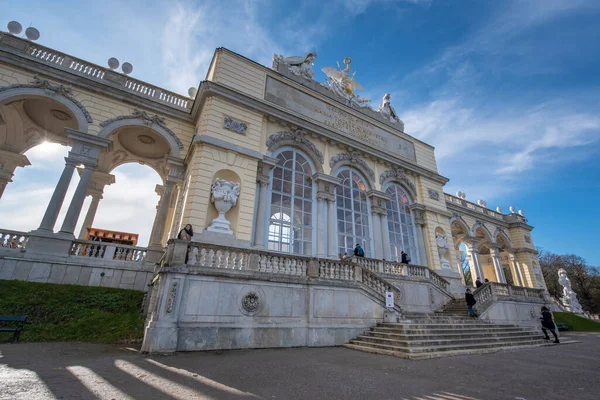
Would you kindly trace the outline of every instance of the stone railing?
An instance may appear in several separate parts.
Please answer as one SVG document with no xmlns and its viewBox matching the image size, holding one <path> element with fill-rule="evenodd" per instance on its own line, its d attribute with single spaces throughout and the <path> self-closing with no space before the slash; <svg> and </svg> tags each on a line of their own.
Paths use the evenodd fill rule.
<svg viewBox="0 0 600 400">
<path fill-rule="evenodd" d="M 21 53 L 25 57 L 55 68 L 62 69 L 79 76 L 111 86 L 114 86 L 124 91 L 162 104 L 186 112 L 190 112 L 194 100 L 174 93 L 109 69 L 41 45 L 14 36 L 0 31 L 0 49 L 5 48 L 13 52 Z"/>
<path fill-rule="evenodd" d="M 471 210 L 503 221 L 503 214 L 490 209 L 486 207 L 483 207 L 477 204 L 470 202 L 450 194 L 444 193 L 444 197 L 446 202 L 464 207 Z"/>
<path fill-rule="evenodd" d="M 403 264 L 391 261 L 379 260 L 362 257 L 349 257 L 348 259 L 366 269 L 373 272 L 380 273 L 429 279 L 434 285 L 447 291 L 447 289 L 449 282 L 428 268 L 423 266 L 408 264 Z"/>
<path fill-rule="evenodd" d="M 147 252 L 146 248 L 133 246 L 124 245 L 93 241 L 77 240 L 73 242 L 70 253 L 70 256 L 77 257 L 84 257 L 108 260 L 112 260 L 125 261 L 139 263 L 146 261 L 146 256 Z"/>
<path fill-rule="evenodd" d="M 24 232 L 2 229 L 0 232 L 0 248 L 4 249 L 21 250 L 25 250 L 29 239 L 29 234 Z"/>
<path fill-rule="evenodd" d="M 319 262 L 319 278 L 329 280 L 347 280 L 354 281 L 356 278 L 356 274 L 354 266 L 350 264 L 341 261 L 329 260 L 323 260 L 325 259 L 317 261 Z"/>
<path fill-rule="evenodd" d="M 508 301 L 545 303 L 547 300 L 544 294 L 544 289 L 537 289 L 522 287 L 518 287 L 499 283 L 491 282 L 485 284 L 473 292 L 474 296 L 477 301 L 477 305 L 480 313 L 490 306 L 492 302 L 501 300 Z"/>
<path fill-rule="evenodd" d="M 236 248 L 232 248 L 221 246 L 196 243 L 189 244 L 189 253 L 186 263 L 189 266 L 193 266 L 233 270 L 250 270 L 267 273 L 301 276 L 307 276 L 308 258 L 290 255 L 278 254 Z"/>
</svg>

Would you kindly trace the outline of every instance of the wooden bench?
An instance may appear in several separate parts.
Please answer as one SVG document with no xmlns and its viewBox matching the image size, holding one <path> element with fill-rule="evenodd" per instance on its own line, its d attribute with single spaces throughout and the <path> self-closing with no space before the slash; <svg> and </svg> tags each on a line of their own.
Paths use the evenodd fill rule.
<svg viewBox="0 0 600 400">
<path fill-rule="evenodd" d="M 555 323 L 558 330 L 561 331 L 567 331 L 571 329 L 571 328 L 568 324 L 564 323 Z"/>
<path fill-rule="evenodd" d="M 10 341 L 12 344 L 15 340 L 18 342 L 21 333 L 24 328 L 27 318 L 27 316 L 0 316 L 0 332 L 12 332 L 13 336 Z M 13 327 L 4 326 L 10 324 L 8 323 L 13 323 Z"/>
</svg>

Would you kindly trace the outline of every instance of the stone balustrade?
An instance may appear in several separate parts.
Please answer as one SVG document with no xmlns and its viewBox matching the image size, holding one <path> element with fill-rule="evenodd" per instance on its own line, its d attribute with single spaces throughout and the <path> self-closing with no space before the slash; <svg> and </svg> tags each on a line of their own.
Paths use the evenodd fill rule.
<svg viewBox="0 0 600 400">
<path fill-rule="evenodd" d="M 185 112 L 190 112 L 193 104 L 193 99 L 188 98 L 117 72 L 112 70 L 38 44 L 30 42 L 15 36 L 0 32 L 0 47 L 4 47 L 13 52 L 20 53 L 26 57 L 46 65 L 65 70 L 78 76 L 118 88 L 134 95 L 142 97 Z M 3 40 L 4 36 L 8 40 Z"/>
<path fill-rule="evenodd" d="M 474 295 L 477 301 L 478 308 L 480 313 L 484 311 L 492 302 L 502 300 L 531 303 L 545 303 L 547 300 L 543 289 L 537 289 L 522 287 L 518 287 L 500 283 L 491 282 L 485 284 L 476 290 L 475 289 Z"/>
<path fill-rule="evenodd" d="M 93 241 L 79 240 L 75 240 L 72 245 L 70 253 L 70 256 L 77 257 L 84 257 L 108 260 L 114 260 L 138 263 L 142 263 L 146 261 L 146 256 L 147 252 L 146 248 L 140 247 Z"/>
<path fill-rule="evenodd" d="M 341 261 L 329 260 L 319 260 L 319 278 L 327 280 L 345 280 L 354 281 L 356 277 L 355 269 L 353 265 Z"/>
<path fill-rule="evenodd" d="M 499 220 L 503 220 L 503 214 L 479 205 L 457 197 L 450 194 L 444 193 L 445 202 L 461 206 L 468 209 L 491 217 Z"/>
<path fill-rule="evenodd" d="M 14 250 L 25 250 L 29 239 L 29 234 L 24 232 L 2 229 L 0 232 L 0 248 Z"/>
</svg>

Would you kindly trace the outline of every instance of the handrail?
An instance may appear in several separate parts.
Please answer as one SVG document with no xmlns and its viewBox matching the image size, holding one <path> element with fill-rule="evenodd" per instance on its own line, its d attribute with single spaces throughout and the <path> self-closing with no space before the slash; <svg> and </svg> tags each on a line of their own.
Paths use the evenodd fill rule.
<svg viewBox="0 0 600 400">
<path fill-rule="evenodd" d="M 26 248 L 29 238 L 29 233 L 4 229 L 0 229 L 0 248 L 19 250 L 24 251 Z"/>
<path fill-rule="evenodd" d="M 147 249 L 143 247 L 125 245 L 109 242 L 82 240 L 74 240 L 71 247 L 70 256 L 75 257 L 84 257 L 111 260 L 126 261 L 141 263 L 146 261 Z"/>
<path fill-rule="evenodd" d="M 544 289 L 538 289 L 522 287 L 518 287 L 506 284 L 493 282 L 489 282 L 484 284 L 472 293 L 477 301 L 478 308 L 480 314 L 489 308 L 494 301 L 503 300 L 521 302 L 526 302 L 545 303 L 546 299 L 544 295 Z"/>
</svg>

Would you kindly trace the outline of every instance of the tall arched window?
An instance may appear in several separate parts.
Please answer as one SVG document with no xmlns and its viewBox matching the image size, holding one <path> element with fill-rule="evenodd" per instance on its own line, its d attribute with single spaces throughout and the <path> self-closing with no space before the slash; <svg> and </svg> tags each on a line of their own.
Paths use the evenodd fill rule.
<svg viewBox="0 0 600 400">
<path fill-rule="evenodd" d="M 409 199 L 405 191 L 398 184 L 392 184 L 387 188 L 386 193 L 390 195 L 390 199 L 386 203 L 388 227 L 392 260 L 401 261 L 401 251 L 408 253 L 413 263 L 419 263 L 419 257 L 415 235 L 415 230 L 411 212 L 408 207 L 409 203 Z"/>
<path fill-rule="evenodd" d="M 371 256 L 371 242 L 369 224 L 369 213 L 366 192 L 367 190 L 363 180 L 355 171 L 346 169 L 339 172 L 337 176 L 343 180 L 336 188 L 337 215 L 338 227 L 338 246 L 340 254 L 352 255 L 355 244 L 361 244 L 367 257 Z"/>
<path fill-rule="evenodd" d="M 303 255 L 311 255 L 312 251 L 312 169 L 306 157 L 294 150 L 286 150 L 277 155 L 278 163 L 273 169 L 270 219 L 269 223 L 268 248 L 272 250 Z"/>
</svg>

